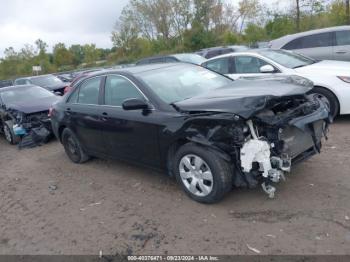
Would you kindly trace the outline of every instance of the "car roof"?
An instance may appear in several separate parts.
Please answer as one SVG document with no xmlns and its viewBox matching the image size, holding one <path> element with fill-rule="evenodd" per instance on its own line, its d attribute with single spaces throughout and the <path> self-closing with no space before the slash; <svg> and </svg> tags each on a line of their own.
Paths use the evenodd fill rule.
<svg viewBox="0 0 350 262">
<path fill-rule="evenodd" d="M 33 87 L 39 87 L 35 85 L 13 85 L 15 86 L 11 86 L 0 88 L 0 93 L 10 90 L 15 90 L 24 88 Z"/>
<path fill-rule="evenodd" d="M 174 68 L 186 66 L 199 66 L 193 64 L 180 62 L 178 63 L 165 63 L 151 64 L 141 65 L 133 67 L 129 67 L 118 69 L 108 69 L 97 72 L 90 74 L 85 78 L 88 78 L 94 76 L 117 73 L 122 74 L 136 74 L 144 72 L 156 70 L 161 69 L 174 67 Z"/>
<path fill-rule="evenodd" d="M 293 40 L 300 37 L 316 34 L 321 33 L 333 32 L 334 31 L 350 30 L 350 26 L 348 25 L 344 25 L 346 26 L 340 26 L 330 27 L 318 29 L 311 30 L 293 34 L 286 35 L 284 36 L 271 41 L 272 43 L 274 42 L 283 44 L 284 43 L 288 41 Z"/>
<path fill-rule="evenodd" d="M 249 49 L 245 51 L 235 52 L 233 52 L 217 56 L 216 56 L 212 58 L 207 60 L 206 62 L 220 58 L 223 58 L 233 56 L 243 55 L 258 54 L 260 53 L 260 51 L 268 50 L 275 51 L 280 49 L 263 48 L 259 49 Z"/>
<path fill-rule="evenodd" d="M 232 46 L 217 46 L 219 47 L 214 47 L 206 48 L 198 50 L 198 52 L 208 51 L 212 51 L 224 49 L 228 49 L 234 47 Z"/>
<path fill-rule="evenodd" d="M 140 59 L 138 62 L 147 60 L 152 59 L 160 58 L 169 57 L 173 56 L 175 54 L 170 54 L 168 55 L 160 55 L 148 57 Z"/>
<path fill-rule="evenodd" d="M 56 76 L 52 74 L 46 74 L 44 75 L 32 76 L 24 77 L 16 78 L 15 81 L 18 80 L 27 79 L 31 80 L 29 79 L 34 79 L 43 77 L 52 76 Z"/>
<path fill-rule="evenodd" d="M 154 59 L 168 57 L 172 57 L 177 58 L 178 55 L 197 55 L 199 54 L 191 53 L 175 53 L 177 54 L 172 54 L 162 55 L 154 56 L 143 58 L 138 61 L 137 62 L 136 64 L 142 61 L 146 61 L 150 59 Z"/>
</svg>

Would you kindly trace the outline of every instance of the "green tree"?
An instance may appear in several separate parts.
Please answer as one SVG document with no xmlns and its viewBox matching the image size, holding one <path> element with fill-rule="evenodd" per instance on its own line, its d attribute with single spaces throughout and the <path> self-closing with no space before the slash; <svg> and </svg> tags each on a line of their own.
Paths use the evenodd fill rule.
<svg viewBox="0 0 350 262">
<path fill-rule="evenodd" d="M 73 63 L 76 67 L 77 66 L 82 63 L 83 63 L 85 54 L 84 53 L 84 47 L 82 45 L 76 44 L 69 47 L 69 52 L 72 54 L 73 58 Z"/>
<path fill-rule="evenodd" d="M 244 37 L 245 41 L 250 44 L 254 44 L 260 41 L 263 41 L 268 39 L 267 35 L 266 30 L 265 28 L 255 24 L 251 23 L 249 23 L 246 28 L 244 34 L 245 32 Z"/>
<path fill-rule="evenodd" d="M 59 67 L 66 65 L 69 65 L 73 64 L 73 55 L 69 52 L 64 43 L 57 43 L 53 48 L 53 61 L 56 66 Z"/>
<path fill-rule="evenodd" d="M 87 44 L 83 46 L 84 54 L 84 62 L 88 64 L 90 64 L 94 63 L 100 59 L 100 51 L 97 49 L 95 44 Z"/>
</svg>

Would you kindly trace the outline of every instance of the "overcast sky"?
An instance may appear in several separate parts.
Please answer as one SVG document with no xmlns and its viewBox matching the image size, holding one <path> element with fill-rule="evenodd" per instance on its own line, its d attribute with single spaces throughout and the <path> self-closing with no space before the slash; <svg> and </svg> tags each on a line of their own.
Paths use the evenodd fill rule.
<svg viewBox="0 0 350 262">
<path fill-rule="evenodd" d="M 50 50 L 55 43 L 62 42 L 66 43 L 67 45 L 76 44 L 94 43 L 99 47 L 108 48 L 112 47 L 110 36 L 114 25 L 123 7 L 127 4 L 128 0 L 1 0 L 0 7 L 0 57 L 2 57 L 5 48 L 11 46 L 18 50 L 26 43 L 33 44 L 38 37 L 48 43 Z"/>
<path fill-rule="evenodd" d="M 23 47 L 26 43 L 34 45 L 35 40 L 39 38 L 48 43 L 50 52 L 53 45 L 59 42 L 63 42 L 67 45 L 93 43 L 102 48 L 111 48 L 112 44 L 110 38 L 113 27 L 123 8 L 128 2 L 128 0 L 1 0 L 0 7 L 0 57 L 2 57 L 4 49 L 11 46 L 18 50 Z M 274 0 L 261 0 L 271 5 L 280 1 Z M 238 2 L 240 0 L 225 0 L 227 1 Z M 291 0 L 282 0 L 286 2 Z"/>
</svg>

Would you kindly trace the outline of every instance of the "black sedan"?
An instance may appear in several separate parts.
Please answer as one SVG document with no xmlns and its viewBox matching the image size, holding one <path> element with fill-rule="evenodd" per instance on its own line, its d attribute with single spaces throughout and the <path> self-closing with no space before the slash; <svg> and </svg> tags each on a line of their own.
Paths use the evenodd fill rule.
<svg viewBox="0 0 350 262">
<path fill-rule="evenodd" d="M 55 134 L 62 143 L 69 158 L 76 163 L 86 162 L 91 156 L 117 158 L 165 170 L 176 178 L 188 195 L 199 202 L 210 203 L 220 200 L 234 186 L 253 188 L 260 183 L 263 189 L 272 198 L 276 189 L 273 184 L 284 178 L 284 174 L 290 170 L 291 164 L 307 158 L 318 152 L 321 146 L 321 139 L 326 132 L 329 119 L 328 105 L 314 97 L 305 95 L 312 87 L 312 83 L 303 78 L 295 77 L 265 80 L 246 80 L 234 81 L 201 67 L 189 64 L 174 63 L 142 66 L 113 71 L 101 72 L 88 76 L 60 102 L 54 105 L 52 111 L 52 125 Z"/>
<path fill-rule="evenodd" d="M 49 110 L 52 104 L 60 100 L 60 97 L 57 96 L 43 88 L 31 85 L 22 85 L 20 86 L 15 86 L 5 87 L 0 89 L 0 132 L 3 133 L 7 141 L 11 144 L 16 144 L 24 138 L 27 138 L 28 145 L 32 145 L 36 143 L 40 143 L 46 140 L 50 135 L 52 133 L 50 120 L 48 116 Z"/>
</svg>

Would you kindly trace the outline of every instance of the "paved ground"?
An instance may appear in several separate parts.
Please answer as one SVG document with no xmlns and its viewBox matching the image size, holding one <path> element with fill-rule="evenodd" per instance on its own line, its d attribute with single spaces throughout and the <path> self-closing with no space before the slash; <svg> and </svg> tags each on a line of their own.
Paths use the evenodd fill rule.
<svg viewBox="0 0 350 262">
<path fill-rule="evenodd" d="M 94 160 L 82 165 L 75 165 L 68 160 L 60 144 L 55 141 L 41 147 L 19 151 L 13 146 L 7 145 L 3 138 L 0 139 L 0 254 L 98 254 L 101 249 L 104 254 L 126 253 L 142 254 L 255 254 L 248 247 L 256 248 L 263 254 L 350 254 L 350 117 L 342 117 L 331 128 L 330 139 L 325 143 L 323 153 L 296 167 L 284 183 L 279 184 L 276 198 L 272 200 L 268 199 L 261 189 L 251 190 L 233 190 L 224 201 L 214 205 L 201 205 L 187 198 L 172 179 L 153 171 L 132 166 L 118 161 Z"/>
</svg>

